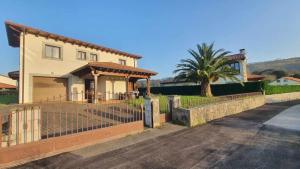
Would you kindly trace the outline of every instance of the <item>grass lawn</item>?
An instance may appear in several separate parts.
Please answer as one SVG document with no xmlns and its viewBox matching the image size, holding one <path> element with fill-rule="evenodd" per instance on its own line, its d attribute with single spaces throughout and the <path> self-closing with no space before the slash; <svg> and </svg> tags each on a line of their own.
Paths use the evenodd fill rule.
<svg viewBox="0 0 300 169">
<path fill-rule="evenodd" d="M 206 104 L 207 104 L 221 100 L 220 98 L 216 97 L 210 97 L 194 96 L 181 96 L 181 106 L 184 108 L 190 108 L 203 105 Z"/>
<path fill-rule="evenodd" d="M 3 105 L 1 106 L 9 104 L 17 103 L 18 97 L 17 95 L 0 95 L 0 106 Z"/>
<path fill-rule="evenodd" d="M 210 97 L 192 96 L 180 96 L 181 98 L 181 107 L 185 108 L 189 108 L 198 106 L 206 104 L 213 102 L 219 101 L 221 99 L 217 97 Z M 160 112 L 161 113 L 169 113 L 169 109 L 168 96 L 164 95 L 153 95 L 159 98 Z M 140 98 L 138 99 L 130 100 L 129 103 L 130 104 L 137 106 L 138 105 L 144 104 L 144 98 Z"/>
</svg>

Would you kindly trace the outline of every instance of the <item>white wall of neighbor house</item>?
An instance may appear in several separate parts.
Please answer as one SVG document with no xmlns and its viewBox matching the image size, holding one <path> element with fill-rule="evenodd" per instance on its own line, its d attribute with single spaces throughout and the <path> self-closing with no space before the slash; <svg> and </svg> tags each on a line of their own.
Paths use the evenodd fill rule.
<svg viewBox="0 0 300 169">
<path fill-rule="evenodd" d="M 90 53 L 97 54 L 98 60 L 100 62 L 110 62 L 119 63 L 119 59 L 126 60 L 126 65 L 131 66 L 137 66 L 137 59 L 107 52 L 105 52 L 87 47 L 77 45 L 61 41 L 34 35 L 32 34 L 25 34 L 25 54 L 24 95 L 24 103 L 32 102 L 32 77 L 35 76 L 56 77 L 60 77 L 69 78 L 69 95 L 76 87 L 78 91 L 84 88 L 84 81 L 81 81 L 73 77 L 70 73 L 71 72 L 76 69 L 87 64 L 91 60 L 77 60 L 77 51 L 82 51 L 86 52 L 88 58 Z M 44 53 L 45 48 L 45 44 L 50 45 L 56 46 L 61 48 L 61 59 L 53 59 L 45 58 Z M 22 79 L 23 71 L 22 73 L 23 43 L 23 32 L 20 37 L 20 90 L 19 100 L 21 104 L 22 94 L 22 84 L 23 77 Z"/>
<path fill-rule="evenodd" d="M 9 77 L 2 75 L 0 75 L 0 83 L 2 83 L 16 86 L 17 85 L 17 81 L 12 79 Z"/>
<path fill-rule="evenodd" d="M 281 79 L 278 79 L 268 84 L 271 85 L 300 85 L 300 82 L 298 82 L 290 80 L 283 78 L 279 78 Z"/>
</svg>

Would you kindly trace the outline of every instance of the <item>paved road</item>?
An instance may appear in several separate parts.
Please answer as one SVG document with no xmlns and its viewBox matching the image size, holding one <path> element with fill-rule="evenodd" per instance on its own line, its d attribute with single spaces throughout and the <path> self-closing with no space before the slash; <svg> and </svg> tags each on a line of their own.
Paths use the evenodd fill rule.
<svg viewBox="0 0 300 169">
<path fill-rule="evenodd" d="M 233 168 L 300 168 L 300 133 L 284 129 L 264 125 L 263 123 L 285 109 L 293 105 L 300 104 L 300 100 L 296 102 L 280 103 L 266 105 L 259 108 L 221 119 L 202 126 L 183 130 L 167 135 L 141 142 L 134 145 L 91 157 L 84 157 L 77 154 L 67 153 L 29 163 L 18 168 L 38 168 L 42 167 L 49 168 L 156 168 Z"/>
</svg>

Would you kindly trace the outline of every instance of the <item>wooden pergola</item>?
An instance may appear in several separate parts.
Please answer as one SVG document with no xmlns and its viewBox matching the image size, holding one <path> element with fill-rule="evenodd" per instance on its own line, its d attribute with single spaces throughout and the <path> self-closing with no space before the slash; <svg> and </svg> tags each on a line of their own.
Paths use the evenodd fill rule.
<svg viewBox="0 0 300 169">
<path fill-rule="evenodd" d="M 98 76 L 111 76 L 124 77 L 126 81 L 127 91 L 128 92 L 129 87 L 129 83 L 130 81 L 134 83 L 139 79 L 146 79 L 147 83 L 147 89 L 146 91 L 147 95 L 150 95 L 150 80 L 151 76 L 153 76 L 157 74 L 158 73 L 148 70 L 134 67 L 130 66 L 121 65 L 116 63 L 108 62 L 91 62 L 86 65 L 72 72 L 72 74 L 81 78 L 86 79 L 94 79 L 94 91 L 96 94 L 97 90 Z M 95 102 L 97 102 L 97 97 L 95 94 Z"/>
</svg>

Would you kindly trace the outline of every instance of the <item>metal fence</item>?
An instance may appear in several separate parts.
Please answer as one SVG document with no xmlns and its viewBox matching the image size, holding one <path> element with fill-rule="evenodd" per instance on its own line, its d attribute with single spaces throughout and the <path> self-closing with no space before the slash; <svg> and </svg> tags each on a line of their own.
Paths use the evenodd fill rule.
<svg viewBox="0 0 300 169">
<path fill-rule="evenodd" d="M 7 106 L 0 109 L 0 135 L 1 147 L 5 147 L 20 144 L 56 137 L 72 134 L 119 125 L 121 124 L 134 122 L 143 120 L 143 106 L 139 105 L 136 105 L 124 102 L 120 103 L 98 104 L 63 102 L 44 102 L 44 103 L 25 105 L 21 105 Z"/>
<path fill-rule="evenodd" d="M 82 102 L 82 103 L 86 102 L 90 103 L 94 103 L 95 98 L 96 96 L 97 102 L 102 102 L 112 100 L 129 100 L 139 98 L 139 94 L 138 91 L 126 92 L 99 92 L 95 95 L 96 94 L 92 91 L 88 91 L 84 92 L 83 91 L 79 92 L 71 92 L 67 95 L 55 95 L 34 101 L 37 103 L 48 102 L 73 101 L 71 102 Z"/>
</svg>

